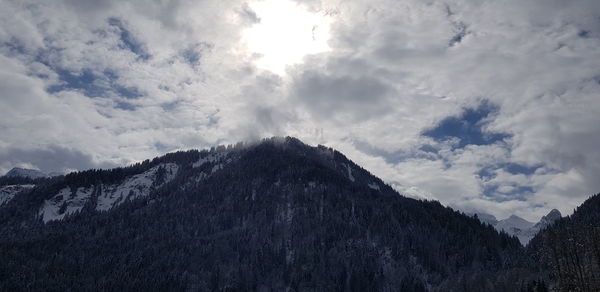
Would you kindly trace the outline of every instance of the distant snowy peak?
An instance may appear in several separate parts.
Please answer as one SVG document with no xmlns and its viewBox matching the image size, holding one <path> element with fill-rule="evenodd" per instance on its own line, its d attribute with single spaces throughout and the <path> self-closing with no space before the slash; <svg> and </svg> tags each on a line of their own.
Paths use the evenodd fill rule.
<svg viewBox="0 0 600 292">
<path fill-rule="evenodd" d="M 28 169 L 15 167 L 5 174 L 6 177 L 21 177 L 34 179 L 39 178 L 47 177 L 49 176 L 45 173 L 38 170 L 32 169 Z"/>
<path fill-rule="evenodd" d="M 525 230 L 530 228 L 534 226 L 536 224 L 532 222 L 530 222 L 520 217 L 515 215 L 511 215 L 509 218 L 498 221 L 498 222 L 495 226 L 497 230 L 503 230 L 510 233 L 512 229 L 513 230 Z"/>
<path fill-rule="evenodd" d="M 540 221 L 536 223 L 530 222 L 516 215 L 511 215 L 509 218 L 494 222 L 496 218 L 491 215 L 483 213 L 477 213 L 478 219 L 482 222 L 490 224 L 498 231 L 503 231 L 512 236 L 516 236 L 520 241 L 524 245 L 528 244 L 531 239 L 539 232 L 549 226 L 562 217 L 561 213 L 558 210 L 554 209 L 547 214 L 548 215 L 542 217 Z M 492 216 L 494 220 L 490 220 Z"/>
<path fill-rule="evenodd" d="M 523 245 L 526 245 L 533 236 L 528 235 L 530 234 L 529 229 L 533 227 L 535 224 L 515 215 L 511 215 L 509 218 L 502 220 L 498 221 L 498 223 L 494 226 L 497 231 L 503 231 L 512 236 L 516 236 Z"/>
</svg>

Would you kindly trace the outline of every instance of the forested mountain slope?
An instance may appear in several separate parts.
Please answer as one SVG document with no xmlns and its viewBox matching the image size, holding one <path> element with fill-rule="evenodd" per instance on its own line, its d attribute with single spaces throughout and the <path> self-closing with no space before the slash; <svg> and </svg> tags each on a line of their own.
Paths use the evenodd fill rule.
<svg viewBox="0 0 600 292">
<path fill-rule="evenodd" d="M 572 291 L 591 292 L 600 291 L 600 194 L 596 194 L 587 200 L 575 210 L 574 214 L 559 220 L 549 228 L 541 232 L 533 239 L 529 248 L 532 253 L 536 255 L 538 260 L 548 272 L 549 278 L 556 287 L 556 291 Z"/>
<path fill-rule="evenodd" d="M 538 278 L 525 251 L 516 238 L 497 232 L 494 228 L 433 201 L 420 201 L 404 197 L 337 151 L 322 146 L 310 147 L 293 138 L 273 138 L 254 144 L 241 144 L 204 151 L 178 152 L 124 168 L 85 171 L 42 181 L 30 192 L 17 196 L 0 208 L 0 291 L 114 291 L 125 290 L 148 291 L 430 291 L 519 291 Z"/>
</svg>

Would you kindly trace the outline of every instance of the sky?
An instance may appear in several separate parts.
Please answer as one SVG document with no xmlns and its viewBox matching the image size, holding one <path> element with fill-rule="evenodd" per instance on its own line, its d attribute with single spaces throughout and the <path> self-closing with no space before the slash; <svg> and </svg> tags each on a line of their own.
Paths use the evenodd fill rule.
<svg viewBox="0 0 600 292">
<path fill-rule="evenodd" d="M 403 0 L 270 0 L 136 1 L 58 0 L 54 1 L 0 0 L 0 175 L 17 166 L 51 172 L 122 166 L 176 150 L 202 148 L 274 136 L 294 136 L 311 145 L 323 144 L 337 149 L 408 197 L 436 200 L 465 212 L 485 212 L 504 219 L 513 213 L 534 222 L 554 208 L 568 215 L 590 195 L 600 192 L 600 27 L 600 1 L 594 0 Z"/>
</svg>

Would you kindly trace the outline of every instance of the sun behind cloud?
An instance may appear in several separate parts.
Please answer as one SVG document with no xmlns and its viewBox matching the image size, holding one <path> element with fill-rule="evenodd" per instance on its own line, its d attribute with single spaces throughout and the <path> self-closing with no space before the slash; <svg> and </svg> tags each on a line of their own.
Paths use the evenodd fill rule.
<svg viewBox="0 0 600 292">
<path fill-rule="evenodd" d="M 249 53 L 256 56 L 256 66 L 280 74 L 285 73 L 286 66 L 301 62 L 304 56 L 324 52 L 330 50 L 327 42 L 329 38 L 330 17 L 324 13 L 308 11 L 305 7 L 295 2 L 287 0 L 268 0 L 264 1 L 256 1 L 249 4 L 249 8 L 258 16 L 258 22 L 244 31 L 242 41 L 245 45 Z"/>
</svg>

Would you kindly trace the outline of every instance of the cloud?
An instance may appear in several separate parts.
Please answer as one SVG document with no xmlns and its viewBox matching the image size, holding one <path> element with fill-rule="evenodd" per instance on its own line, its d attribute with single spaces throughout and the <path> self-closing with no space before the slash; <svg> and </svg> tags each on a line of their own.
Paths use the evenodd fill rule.
<svg viewBox="0 0 600 292">
<path fill-rule="evenodd" d="M 383 0 L 363 1 L 313 0 L 296 2 L 314 13 L 326 15 L 331 19 L 327 52 L 309 55 L 280 75 L 256 67 L 259 57 L 241 42 L 244 30 L 261 21 L 261 15 L 250 9 L 252 1 L 62 1 L 47 3 L 36 1 L 4 1 L 0 16 L 0 153 L 3 172 L 18 164 L 50 169 L 102 167 L 127 164 L 177 149 L 198 148 L 274 135 L 294 135 L 312 144 L 323 143 L 335 147 L 407 195 L 438 200 L 459 209 L 485 211 L 502 218 L 513 213 L 534 221 L 554 207 L 567 215 L 588 196 L 600 190 L 599 114 L 600 70 L 600 2 L 593 0 L 478 1 L 403 1 Z"/>
<path fill-rule="evenodd" d="M 598 69 L 596 61 L 598 38 L 592 40 L 580 31 L 599 30 L 597 3 L 582 1 L 568 3 L 531 1 L 526 4 L 511 2 L 487 2 L 480 5 L 466 5 L 463 1 L 421 3 L 413 2 L 394 3 L 385 1 L 333 4 L 345 18 L 334 24 L 334 36 L 330 43 L 334 49 L 331 54 L 319 56 L 304 66 L 314 71 L 314 64 L 320 64 L 330 74 L 340 73 L 351 79 L 364 74 L 393 85 L 398 95 L 384 103 L 395 110 L 388 115 L 364 122 L 354 122 L 344 135 L 331 134 L 331 140 L 346 140 L 349 156 L 368 163 L 367 167 L 404 191 L 435 198 L 459 208 L 481 208 L 502 217 L 514 213 L 535 220 L 553 206 L 567 214 L 587 196 L 598 191 L 599 186 L 587 174 L 598 173 L 591 161 L 598 161 L 597 151 L 585 146 L 596 144 L 598 116 L 593 113 L 599 106 L 597 81 Z M 418 101 L 422 96 L 431 96 L 426 104 Z M 486 177 L 479 175 L 486 169 L 492 173 Z M 489 108 L 481 105 L 481 100 L 487 100 Z M 368 159 L 376 155 L 384 160 Z M 332 2 L 321 1 L 322 6 Z"/>
<path fill-rule="evenodd" d="M 305 106 L 308 110 L 316 119 L 331 118 L 335 118 L 342 119 L 346 122 L 355 122 L 369 118 L 374 115 L 380 115 L 388 110 L 386 101 L 393 92 L 393 89 L 382 82 L 376 79 L 365 76 L 356 77 L 344 76 L 330 76 L 314 71 L 304 71 L 294 83 L 293 95 L 297 98 L 298 102 Z"/>
</svg>

